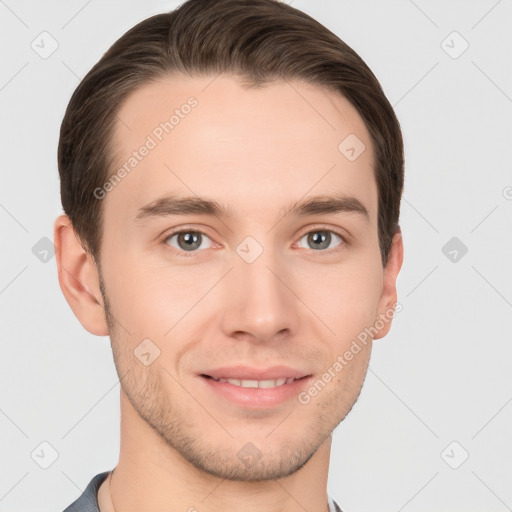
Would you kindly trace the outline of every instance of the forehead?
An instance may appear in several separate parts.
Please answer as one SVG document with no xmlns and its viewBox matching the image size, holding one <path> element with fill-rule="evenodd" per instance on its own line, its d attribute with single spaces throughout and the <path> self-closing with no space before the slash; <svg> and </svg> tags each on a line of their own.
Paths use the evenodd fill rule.
<svg viewBox="0 0 512 512">
<path fill-rule="evenodd" d="M 277 81 L 260 88 L 243 88 L 234 77 L 226 75 L 190 78 L 179 75 L 165 78 L 145 85 L 129 96 L 119 111 L 114 137 L 115 161 L 111 172 L 123 175 L 107 195 L 105 218 L 108 210 L 124 211 L 133 218 L 140 207 L 166 194 L 208 197 L 228 206 L 231 212 L 245 214 L 270 215 L 283 205 L 309 195 L 341 193 L 357 197 L 368 209 L 372 221 L 376 222 L 377 194 L 373 168 L 373 151 L 369 134 L 356 109 L 340 94 L 300 81 Z"/>
</svg>

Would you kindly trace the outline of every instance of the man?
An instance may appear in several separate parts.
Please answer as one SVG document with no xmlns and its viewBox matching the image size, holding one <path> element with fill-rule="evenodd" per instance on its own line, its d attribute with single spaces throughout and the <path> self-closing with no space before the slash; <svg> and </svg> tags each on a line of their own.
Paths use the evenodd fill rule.
<svg viewBox="0 0 512 512">
<path fill-rule="evenodd" d="M 95 475 L 84 492 L 66 511 L 134 512 L 189 511 L 301 511 L 320 512 L 341 510 L 326 492 L 332 432 L 356 402 L 366 374 L 373 340 L 387 335 L 396 303 L 396 280 L 404 255 L 398 219 L 403 182 L 403 147 L 399 124 L 375 77 L 356 53 L 319 23 L 292 7 L 273 0 L 188 0 L 173 12 L 150 17 L 124 34 L 83 79 L 71 99 L 62 124 L 58 158 L 64 212 L 55 222 L 55 240 L 60 287 L 79 321 L 92 334 L 110 337 L 121 387 L 121 448 L 116 469 Z"/>
</svg>

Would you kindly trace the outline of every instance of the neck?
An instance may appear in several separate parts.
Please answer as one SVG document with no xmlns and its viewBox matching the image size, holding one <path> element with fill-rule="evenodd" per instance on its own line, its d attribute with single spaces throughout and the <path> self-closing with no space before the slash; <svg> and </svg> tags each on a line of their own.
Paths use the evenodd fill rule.
<svg viewBox="0 0 512 512">
<path fill-rule="evenodd" d="M 203 512 L 223 511 L 227 512 L 243 510 L 247 512 L 302 512 L 306 510 L 313 512 L 324 512 L 328 511 L 327 498 L 327 481 L 331 440 L 330 436 L 300 469 L 285 477 L 259 481 L 239 481 L 219 478 L 197 468 L 163 440 L 135 411 L 125 394 L 121 390 L 121 442 L 120 457 L 109 489 L 117 512 L 134 512 L 142 509 L 146 512 L 196 510 Z M 101 507 L 102 512 L 115 512 L 111 505 Z"/>
</svg>

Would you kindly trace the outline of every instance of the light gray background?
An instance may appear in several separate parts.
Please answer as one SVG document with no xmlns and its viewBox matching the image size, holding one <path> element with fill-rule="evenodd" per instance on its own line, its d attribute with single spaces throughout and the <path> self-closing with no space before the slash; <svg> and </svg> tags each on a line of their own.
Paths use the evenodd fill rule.
<svg viewBox="0 0 512 512">
<path fill-rule="evenodd" d="M 403 311 L 396 316 L 390 335 L 376 342 L 366 382 L 358 402 L 334 435 L 328 490 L 346 512 L 373 511 L 504 511 L 512 508 L 512 492 L 511 283 L 512 241 L 511 232 L 512 186 L 511 160 L 512 92 L 512 4 L 511 0 L 451 1 L 292 1 L 292 5 L 312 15 L 353 47 L 376 73 L 401 122 L 405 138 L 406 181 L 401 218 L 406 257 L 397 285 Z M 59 288 L 54 257 L 44 254 L 44 237 L 53 238 L 53 221 L 61 211 L 56 155 L 60 124 L 70 96 L 84 75 L 116 39 L 137 22 L 149 16 L 176 8 L 177 1 L 30 1 L 0 0 L 0 133 L 2 185 L 0 191 L 1 258 L 0 263 L 1 386 L 0 417 L 0 511 L 57 511 L 72 503 L 94 475 L 115 466 L 119 451 L 119 385 L 108 339 L 89 335 L 74 317 Z M 52 55 L 43 60 L 30 44 L 49 49 L 52 40 L 39 35 L 46 30 L 60 45 Z M 469 251 L 444 255 L 442 248 L 455 236 Z M 46 470 L 38 465 L 51 462 L 51 448 L 40 443 L 48 442 L 59 456 Z M 458 57 L 464 40 L 451 32 L 457 31 L 470 47 Z"/>
</svg>

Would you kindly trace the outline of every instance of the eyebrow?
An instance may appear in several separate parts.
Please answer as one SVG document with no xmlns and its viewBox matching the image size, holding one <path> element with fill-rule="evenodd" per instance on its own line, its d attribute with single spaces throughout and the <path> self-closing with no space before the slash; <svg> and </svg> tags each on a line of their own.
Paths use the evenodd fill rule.
<svg viewBox="0 0 512 512">
<path fill-rule="evenodd" d="M 164 196 L 140 208 L 134 221 L 141 221 L 152 218 L 159 218 L 174 215 L 180 215 L 195 214 L 211 216 L 220 218 L 232 216 L 231 210 L 217 202 L 196 196 L 179 197 L 175 196 Z M 354 197 L 342 194 L 311 196 L 303 200 L 293 202 L 281 210 L 280 218 L 292 216 L 324 215 L 342 213 L 356 213 L 363 217 L 366 221 L 370 221 L 368 210 L 360 200 Z"/>
</svg>

